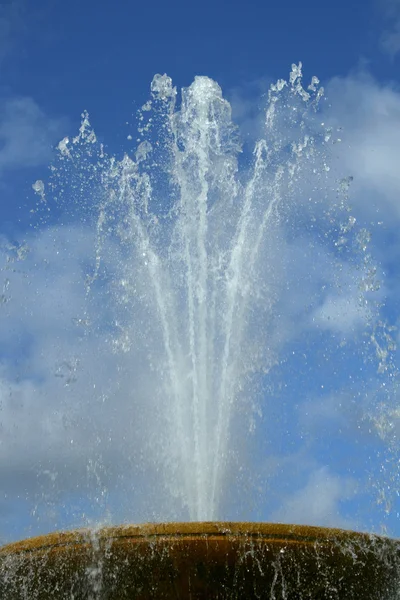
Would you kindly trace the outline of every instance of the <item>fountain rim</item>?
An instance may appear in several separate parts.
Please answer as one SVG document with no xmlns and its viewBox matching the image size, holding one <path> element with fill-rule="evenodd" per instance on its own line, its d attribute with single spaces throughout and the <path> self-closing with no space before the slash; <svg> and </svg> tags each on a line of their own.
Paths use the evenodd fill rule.
<svg viewBox="0 0 400 600">
<path fill-rule="evenodd" d="M 295 545 L 332 544 L 332 542 L 369 543 L 373 540 L 379 540 L 396 543 L 396 539 L 376 534 L 343 529 L 304 525 L 262 522 L 208 521 L 195 521 L 193 522 L 169 522 L 134 524 L 126 524 L 115 526 L 89 527 L 65 531 L 58 531 L 10 543 L 0 547 L 0 556 L 7 554 L 20 554 L 43 551 L 50 548 L 74 546 L 78 544 L 88 543 L 95 536 L 97 540 L 111 540 L 117 542 L 128 540 L 140 543 L 159 540 L 163 542 L 228 539 L 245 540 L 253 539 L 260 543 Z"/>
</svg>

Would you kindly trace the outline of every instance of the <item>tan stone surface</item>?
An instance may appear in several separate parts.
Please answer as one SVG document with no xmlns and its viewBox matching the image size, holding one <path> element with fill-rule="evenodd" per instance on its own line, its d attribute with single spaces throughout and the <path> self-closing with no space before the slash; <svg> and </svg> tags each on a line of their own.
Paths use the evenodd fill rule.
<svg viewBox="0 0 400 600">
<path fill-rule="evenodd" d="M 338 529 L 309 526 L 268 523 L 236 522 L 183 522 L 181 523 L 162 523 L 156 524 L 150 523 L 138 525 L 125 525 L 100 529 L 97 534 L 98 539 L 121 540 L 128 538 L 134 542 L 140 543 L 143 539 L 168 537 L 172 539 L 179 538 L 194 539 L 205 535 L 209 538 L 221 539 L 232 536 L 239 537 L 253 537 L 278 543 L 284 539 L 285 543 L 300 544 L 312 544 L 317 541 L 324 542 L 331 540 L 370 540 L 370 535 Z M 31 538 L 5 546 L 0 549 L 0 556 L 4 553 L 28 551 L 38 551 L 49 547 L 64 546 L 83 543 L 91 534 L 92 530 L 80 529 L 78 530 L 57 532 L 42 536 Z"/>
</svg>

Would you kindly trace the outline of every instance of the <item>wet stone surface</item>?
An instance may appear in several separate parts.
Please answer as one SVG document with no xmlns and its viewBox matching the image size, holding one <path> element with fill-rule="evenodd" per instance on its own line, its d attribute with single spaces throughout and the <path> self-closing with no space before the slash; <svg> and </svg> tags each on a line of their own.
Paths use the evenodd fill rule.
<svg viewBox="0 0 400 600">
<path fill-rule="evenodd" d="M 56 533 L 3 547 L 0 551 L 0 596 L 2 600 L 108 600 L 167 598 L 258 598 L 298 600 L 391 600 L 396 597 L 399 582 L 400 542 L 376 536 L 316 527 L 253 523 L 214 523 L 176 523 L 108 528 L 97 531 L 81 530 L 68 533 Z"/>
</svg>

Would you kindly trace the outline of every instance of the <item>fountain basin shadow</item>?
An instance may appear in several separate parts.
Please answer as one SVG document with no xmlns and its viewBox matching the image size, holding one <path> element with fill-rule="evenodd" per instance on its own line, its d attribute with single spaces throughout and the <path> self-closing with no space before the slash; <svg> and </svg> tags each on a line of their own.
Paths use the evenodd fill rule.
<svg viewBox="0 0 400 600">
<path fill-rule="evenodd" d="M 379 600 L 394 598 L 399 582 L 400 542 L 383 537 L 334 529 L 304 526 L 261 523 L 195 522 L 119 526 L 100 529 L 55 533 L 7 545 L 0 549 L 0 596 L 2 600 L 71 600 L 105 599 L 110 600 L 164 598 L 233 598 L 314 599 Z"/>
</svg>

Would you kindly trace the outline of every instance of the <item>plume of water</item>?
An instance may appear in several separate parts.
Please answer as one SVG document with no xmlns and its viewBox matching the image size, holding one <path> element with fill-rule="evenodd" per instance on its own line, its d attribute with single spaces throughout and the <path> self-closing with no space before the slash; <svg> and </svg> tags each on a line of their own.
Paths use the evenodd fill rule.
<svg viewBox="0 0 400 600">
<path fill-rule="evenodd" d="M 151 85 L 151 98 L 139 112 L 138 145 L 135 153 L 125 154 L 121 160 L 107 154 L 90 125 L 87 113 L 83 113 L 80 131 L 74 139 L 65 138 L 58 146 L 59 157 L 48 186 L 36 181 L 34 189 L 42 206 L 50 189 L 62 208 L 72 201 L 90 217 L 96 213 L 95 262 L 86 282 L 87 299 L 97 292 L 112 301 L 108 338 L 116 353 L 139 353 L 146 377 L 151 380 L 147 387 L 150 419 L 146 418 L 146 436 L 155 456 L 156 469 L 172 496 L 185 506 L 191 520 L 212 520 L 220 516 L 225 484 L 236 460 L 237 434 L 242 429 L 237 417 L 250 409 L 264 393 L 270 370 L 278 362 L 285 324 L 280 317 L 279 306 L 287 284 L 287 236 L 296 237 L 300 229 L 335 246 L 327 263 L 334 279 L 344 267 L 335 254 L 355 245 L 355 219 L 348 213 L 347 200 L 348 179 L 332 188 L 330 156 L 332 142 L 336 142 L 332 130 L 316 119 L 324 93 L 315 77 L 307 88 L 303 87 L 301 66 L 293 65 L 289 80 L 272 85 L 265 100 L 262 132 L 250 152 L 246 142 L 243 147 L 232 119 L 231 107 L 218 84 L 206 77 L 197 77 L 179 98 L 170 78 L 156 74 Z M 356 311 L 367 324 L 371 319 L 371 304 L 364 303 L 361 290 Z M 358 278 L 364 280 L 370 264 L 366 259 Z M 312 263 L 304 277 L 312 276 Z M 137 385 L 132 373 L 132 389 Z M 83 314 L 80 323 L 88 322 Z"/>
</svg>

